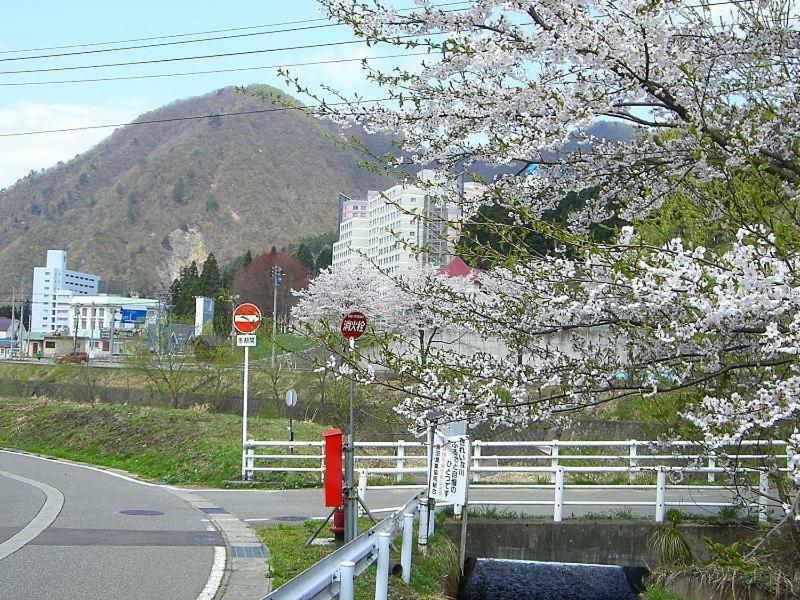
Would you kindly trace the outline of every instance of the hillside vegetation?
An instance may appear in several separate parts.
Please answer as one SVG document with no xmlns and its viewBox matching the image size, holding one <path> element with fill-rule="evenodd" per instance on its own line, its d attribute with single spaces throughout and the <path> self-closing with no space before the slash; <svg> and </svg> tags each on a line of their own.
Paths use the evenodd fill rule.
<svg viewBox="0 0 800 600">
<path fill-rule="evenodd" d="M 339 192 L 360 194 L 390 182 L 358 166 L 360 155 L 334 144 L 327 136 L 340 136 L 339 129 L 292 110 L 122 127 L 92 149 L 67 162 L 28 176 L 0 194 L 0 276 L 6 281 L 30 283 L 32 266 L 43 265 L 47 248 L 67 249 L 70 267 L 129 282 L 132 288 L 148 290 L 172 281 L 180 267 L 213 251 L 221 264 L 251 249 L 254 254 L 294 243 L 302 236 L 328 233 L 336 227 Z M 178 101 L 138 117 L 137 121 L 270 109 L 271 103 L 248 94 L 226 87 L 203 96 Z M 371 146 L 382 152 L 388 148 L 387 139 L 366 135 Z M 280 93 L 275 89 L 259 86 L 261 93 Z"/>
<path fill-rule="evenodd" d="M 241 466 L 241 417 L 196 411 L 122 405 L 96 405 L 54 401 L 46 398 L 28 399 L 0 398 L 0 447 L 11 448 L 125 470 L 138 475 L 174 484 L 220 485 L 225 481 L 239 479 Z M 249 431 L 257 439 L 284 439 L 286 424 L 284 420 L 253 417 L 249 421 Z M 306 422 L 295 422 L 295 438 L 299 440 L 319 440 L 322 426 Z M 284 473 L 276 473 L 266 478 L 294 487 L 303 481 Z"/>
</svg>

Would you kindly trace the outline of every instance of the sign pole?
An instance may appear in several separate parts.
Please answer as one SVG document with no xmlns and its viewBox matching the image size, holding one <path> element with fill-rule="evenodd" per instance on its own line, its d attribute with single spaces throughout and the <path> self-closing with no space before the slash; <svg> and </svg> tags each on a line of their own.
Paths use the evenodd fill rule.
<svg viewBox="0 0 800 600">
<path fill-rule="evenodd" d="M 236 339 L 237 346 L 244 347 L 243 397 L 242 410 L 242 481 L 252 479 L 252 466 L 247 464 L 247 446 L 248 438 L 247 431 L 248 409 L 249 375 L 249 347 L 255 347 L 257 342 L 255 332 L 261 324 L 261 313 L 258 307 L 250 303 L 245 303 L 234 309 L 232 317 L 233 327 L 242 335 L 238 335 Z"/>
<path fill-rule="evenodd" d="M 242 430 L 242 480 L 249 480 L 247 469 L 246 458 L 247 430 L 248 408 L 249 360 L 249 346 L 244 346 L 244 365 L 243 388 L 243 407 Z"/>
<path fill-rule="evenodd" d="M 464 498 L 464 503 L 462 509 L 461 536 L 460 543 L 460 571 L 463 576 L 464 570 L 466 554 L 467 528 L 470 479 L 471 447 L 471 440 L 468 435 L 466 446 L 466 484 Z"/>
<path fill-rule="evenodd" d="M 354 476 L 355 432 L 354 429 L 354 402 L 355 384 L 352 377 L 349 382 L 349 431 L 347 451 L 347 459 L 345 468 L 346 484 L 348 491 L 346 510 L 346 518 L 347 530 L 345 533 L 345 541 L 348 542 L 357 537 L 358 531 L 358 526 L 357 489 L 355 485 Z M 355 353 L 355 339 L 350 338 L 349 341 L 351 356 L 354 357 Z"/>
<path fill-rule="evenodd" d="M 345 542 L 351 542 L 358 534 L 358 493 L 354 480 L 355 440 L 355 426 L 354 409 L 355 381 L 351 375 L 349 383 L 349 428 L 347 444 L 344 449 L 345 455 L 345 477 L 343 499 L 345 511 Z M 344 338 L 348 340 L 351 358 L 354 364 L 356 359 L 355 348 L 355 340 L 365 333 L 367 325 L 367 317 L 359 311 L 353 311 L 344 317 L 340 326 L 340 330 Z"/>
</svg>

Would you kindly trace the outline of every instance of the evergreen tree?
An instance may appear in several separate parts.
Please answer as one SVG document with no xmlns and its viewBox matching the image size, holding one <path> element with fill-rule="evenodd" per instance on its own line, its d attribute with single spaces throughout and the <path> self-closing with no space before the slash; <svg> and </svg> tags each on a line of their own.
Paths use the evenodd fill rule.
<svg viewBox="0 0 800 600">
<path fill-rule="evenodd" d="M 301 243 L 297 250 L 294 254 L 294 258 L 299 262 L 307 267 L 309 271 L 313 271 L 314 267 L 314 258 L 310 250 L 305 244 Z"/>
<path fill-rule="evenodd" d="M 172 196 L 175 203 L 180 204 L 185 204 L 186 200 L 185 195 L 185 187 L 184 182 L 182 177 L 179 177 L 176 181 L 174 185 L 173 192 Z"/>
<path fill-rule="evenodd" d="M 329 267 L 332 263 L 332 247 L 324 247 L 319 253 L 316 258 L 315 265 L 315 271 L 318 272 L 325 268 Z"/>
<path fill-rule="evenodd" d="M 253 260 L 253 258 L 250 250 L 247 250 L 245 254 L 244 255 L 243 263 L 245 269 L 249 267 Z"/>
<path fill-rule="evenodd" d="M 221 277 L 219 267 L 213 252 L 208 255 L 203 265 L 202 271 L 199 277 L 198 294 L 206 297 L 215 298 L 219 293 L 221 285 Z"/>
<path fill-rule="evenodd" d="M 188 318 L 193 316 L 195 304 L 194 297 L 200 295 L 200 277 L 196 262 L 192 261 L 190 265 L 181 269 L 180 276 L 172 285 L 171 290 L 173 309 L 172 308 L 173 315 L 179 318 Z"/>
</svg>

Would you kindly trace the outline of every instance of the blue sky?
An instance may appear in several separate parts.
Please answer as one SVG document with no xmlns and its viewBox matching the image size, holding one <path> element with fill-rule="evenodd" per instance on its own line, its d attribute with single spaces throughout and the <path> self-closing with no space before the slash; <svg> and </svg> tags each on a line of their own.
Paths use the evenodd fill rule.
<svg viewBox="0 0 800 600">
<path fill-rule="evenodd" d="M 353 40 L 347 27 L 338 26 L 150 48 L 26 60 L 6 60 L 29 56 L 73 52 L 219 36 L 323 25 L 325 21 L 162 40 L 23 52 L 9 51 L 122 40 L 233 28 L 243 28 L 324 17 L 315 0 L 220 3 L 204 0 L 168 2 L 149 0 L 118 2 L 48 0 L 23 3 L 4 3 L 0 33 L 0 71 L 47 69 L 214 54 Z M 164 63 L 48 72 L 0 74 L 0 133 L 6 133 L 123 122 L 176 99 L 204 94 L 219 87 L 257 82 L 284 86 L 272 69 L 163 78 L 52 85 L 11 86 L 2 84 L 145 75 L 221 69 L 256 67 L 398 53 L 393 49 L 368 48 L 361 44 Z M 8 186 L 32 169 L 45 168 L 85 150 L 111 133 L 112 129 L 7 138 L 0 138 L 0 188 Z M 365 85 L 357 62 L 292 68 L 311 83 L 325 82 L 345 91 L 372 92 Z M 400 59 L 380 60 L 382 67 L 396 64 Z M 411 2 L 397 2 L 403 7 Z"/>
</svg>

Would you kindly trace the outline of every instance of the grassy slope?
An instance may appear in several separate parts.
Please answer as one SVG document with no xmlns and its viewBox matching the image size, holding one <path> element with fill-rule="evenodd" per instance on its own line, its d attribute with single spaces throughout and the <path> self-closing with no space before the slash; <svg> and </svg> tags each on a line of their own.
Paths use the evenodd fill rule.
<svg viewBox="0 0 800 600">
<path fill-rule="evenodd" d="M 312 546 L 307 548 L 303 545 L 319 523 L 314 521 L 306 521 L 303 526 L 291 525 L 280 525 L 260 529 L 259 533 L 270 551 L 270 564 L 273 587 L 276 588 L 320 560 L 332 550 L 332 546 Z M 443 582 L 448 573 L 455 568 L 458 559 L 456 548 L 444 533 L 437 533 L 429 542 L 429 554 L 426 558 L 416 553 L 416 539 L 412 561 L 412 573 L 410 586 L 405 586 L 399 578 L 390 578 L 390 597 L 400 600 L 443 599 Z M 356 579 L 356 600 L 374 599 L 375 579 L 373 567 Z M 368 521 L 361 521 L 361 532 L 372 526 Z M 321 537 L 330 536 L 329 527 L 322 531 Z M 391 564 L 399 563 L 399 557 L 393 554 Z M 399 546 L 399 540 L 395 545 Z"/>
<path fill-rule="evenodd" d="M 122 469 L 149 478 L 157 479 L 170 483 L 213 485 L 240 478 L 241 458 L 241 418 L 230 415 L 159 408 L 146 408 L 123 405 L 97 405 L 57 402 L 44 399 L 26 400 L 1 398 L 0 403 L 0 447 L 12 448 Z M 286 422 L 282 420 L 251 418 L 249 430 L 256 439 L 283 439 L 286 435 Z M 322 427 L 314 423 L 295 422 L 295 438 L 301 440 L 317 440 Z M 300 482 L 283 473 L 271 478 L 292 487 Z"/>
</svg>

